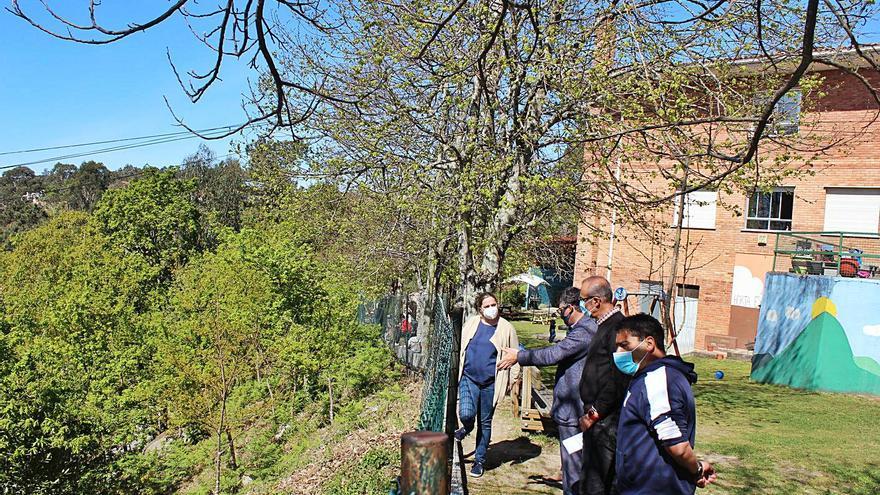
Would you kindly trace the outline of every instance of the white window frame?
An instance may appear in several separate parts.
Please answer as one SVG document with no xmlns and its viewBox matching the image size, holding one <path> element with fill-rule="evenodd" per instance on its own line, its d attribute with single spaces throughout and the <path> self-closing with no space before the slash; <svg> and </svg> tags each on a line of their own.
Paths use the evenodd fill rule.
<svg viewBox="0 0 880 495">
<path fill-rule="evenodd" d="M 794 187 L 777 187 L 767 191 L 754 191 L 746 197 L 744 230 L 758 232 L 788 232 L 792 231 L 793 220 L 795 211 L 794 203 L 795 195 Z M 771 194 L 771 202 L 770 211 L 772 212 L 772 206 L 773 194 L 778 192 L 787 193 L 792 193 L 792 210 L 791 219 L 786 219 L 781 217 L 769 217 L 749 216 L 749 208 L 752 196 L 756 194 Z M 771 229 L 770 224 L 775 221 L 789 222 L 789 229 Z M 763 221 L 767 221 L 768 225 L 767 229 L 747 226 L 750 220 Z"/>
</svg>

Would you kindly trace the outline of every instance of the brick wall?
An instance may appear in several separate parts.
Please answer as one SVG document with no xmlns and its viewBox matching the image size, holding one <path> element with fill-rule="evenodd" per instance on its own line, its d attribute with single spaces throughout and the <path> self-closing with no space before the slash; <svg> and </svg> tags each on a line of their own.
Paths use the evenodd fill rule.
<svg viewBox="0 0 880 495">
<path fill-rule="evenodd" d="M 875 122 L 877 105 L 868 91 L 856 80 L 836 72 L 824 72 L 826 97 L 814 104 L 815 111 L 805 116 L 803 130 L 804 135 L 831 136 L 838 141 L 833 148 L 811 156 L 813 174 L 787 180 L 778 186 L 794 187 L 795 196 L 792 219 L 792 231 L 824 231 L 825 187 L 880 187 L 880 122 Z M 698 320 L 696 330 L 696 349 L 704 349 L 707 334 L 728 335 L 733 268 L 736 253 L 773 255 L 775 234 L 745 231 L 745 218 L 723 208 L 721 204 L 736 205 L 745 213 L 748 200 L 743 194 L 719 194 L 714 230 L 685 229 L 682 236 L 687 239 L 689 268 L 684 279 L 678 278 L 677 282 L 699 286 Z M 598 237 L 582 228 L 579 233 L 575 270 L 575 284 L 592 274 L 610 276 L 613 287 L 623 286 L 631 292 L 638 290 L 640 279 L 667 282 L 671 266 L 668 260 L 671 253 L 652 243 L 640 229 L 616 225 L 609 274 L 610 218 L 599 227 L 605 235 Z M 674 235 L 672 207 L 657 211 L 655 225 L 659 234 L 668 237 Z M 862 246 L 880 252 L 878 241 L 860 241 Z M 766 236 L 766 245 L 761 245 L 762 238 Z M 787 271 L 787 266 L 776 269 Z"/>
</svg>

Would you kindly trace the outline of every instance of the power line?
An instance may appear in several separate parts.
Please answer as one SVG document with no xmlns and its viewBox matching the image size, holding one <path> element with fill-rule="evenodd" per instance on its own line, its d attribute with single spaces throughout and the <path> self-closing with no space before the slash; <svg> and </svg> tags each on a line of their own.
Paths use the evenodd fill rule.
<svg viewBox="0 0 880 495">
<path fill-rule="evenodd" d="M 0 152 L 0 156 L 15 154 L 21 154 L 45 151 L 97 145 L 134 141 L 191 134 L 191 132 L 187 130 L 170 133 L 148 135 L 136 137 L 121 138 L 83 143 L 71 144 L 48 147 L 11 151 Z M 238 127 L 238 125 L 223 126 L 197 130 L 195 132 L 202 134 L 215 131 L 232 129 Z"/>
<path fill-rule="evenodd" d="M 184 140 L 199 138 L 200 136 L 194 134 L 188 133 L 188 135 L 159 138 L 140 143 L 133 143 L 80 152 L 69 154 L 56 156 L 44 159 L 10 165 L 0 166 L 0 170 L 29 166 L 89 156 L 104 153 L 133 149 Z M 216 130 L 215 131 L 203 133 L 209 137 L 213 137 L 224 133 L 226 131 Z"/>
</svg>

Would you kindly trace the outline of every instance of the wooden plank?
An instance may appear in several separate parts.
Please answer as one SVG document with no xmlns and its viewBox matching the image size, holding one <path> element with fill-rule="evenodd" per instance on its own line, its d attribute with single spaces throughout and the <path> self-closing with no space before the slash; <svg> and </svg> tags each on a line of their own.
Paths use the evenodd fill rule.
<svg viewBox="0 0 880 495">
<path fill-rule="evenodd" d="M 514 417 L 520 417 L 521 413 L 521 394 L 522 378 L 518 379 L 520 380 L 515 381 L 511 389 L 511 396 L 513 404 L 513 413 Z"/>
<path fill-rule="evenodd" d="M 523 379 L 522 382 L 522 399 L 520 403 L 520 407 L 522 411 L 526 411 L 532 408 L 532 378 L 531 367 L 523 367 L 522 374 Z"/>
</svg>

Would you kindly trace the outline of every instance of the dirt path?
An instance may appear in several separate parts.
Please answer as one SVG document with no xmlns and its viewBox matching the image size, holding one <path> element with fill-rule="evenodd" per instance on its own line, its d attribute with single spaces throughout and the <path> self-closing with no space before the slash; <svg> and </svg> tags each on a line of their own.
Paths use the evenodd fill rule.
<svg viewBox="0 0 880 495">
<path fill-rule="evenodd" d="M 519 429 L 519 421 L 513 417 L 510 407 L 499 406 L 494 417 L 491 443 L 488 449 L 484 475 L 480 478 L 471 478 L 469 473 L 473 460 L 473 452 L 475 444 L 475 432 L 464 439 L 465 467 L 468 474 L 468 487 L 470 495 L 517 494 L 561 494 L 561 484 L 541 480 L 544 475 L 554 476 L 560 473 L 559 443 L 555 438 L 541 434 L 526 434 Z"/>
</svg>

